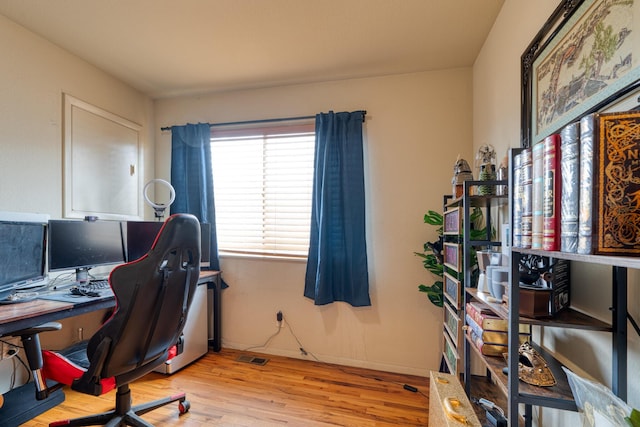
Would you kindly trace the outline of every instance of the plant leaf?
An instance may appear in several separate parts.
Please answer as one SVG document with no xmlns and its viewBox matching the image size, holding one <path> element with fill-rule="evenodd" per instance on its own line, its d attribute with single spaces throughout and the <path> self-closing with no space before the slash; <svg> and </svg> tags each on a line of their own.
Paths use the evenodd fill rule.
<svg viewBox="0 0 640 427">
<path fill-rule="evenodd" d="M 424 222 L 431 225 L 439 226 L 443 224 L 443 215 L 438 212 L 431 210 L 429 210 L 427 214 L 424 215 Z"/>
<path fill-rule="evenodd" d="M 437 258 L 428 242 L 423 245 L 423 253 L 417 252 L 413 253 L 422 259 L 424 268 L 439 278 L 443 276 L 444 266 L 438 262 Z M 432 286 L 420 285 L 418 287 L 419 291 L 426 293 L 430 301 L 438 307 L 442 307 L 444 302 L 443 297 L 443 285 L 441 280 L 436 280 Z M 431 225 L 436 226 L 438 235 L 442 237 L 443 229 L 443 215 L 436 211 L 430 210 L 424 216 L 424 223 Z"/>
<path fill-rule="evenodd" d="M 442 282 L 436 282 L 431 286 L 422 285 L 422 284 L 418 286 L 419 291 L 426 293 L 430 301 L 435 305 L 439 307 L 443 306 Z"/>
<path fill-rule="evenodd" d="M 636 410 L 637 409 L 632 409 L 632 411 L 628 418 L 627 416 L 626 418 L 624 419 L 630 423 L 628 424 L 634 427 L 640 427 L 640 411 Z"/>
</svg>

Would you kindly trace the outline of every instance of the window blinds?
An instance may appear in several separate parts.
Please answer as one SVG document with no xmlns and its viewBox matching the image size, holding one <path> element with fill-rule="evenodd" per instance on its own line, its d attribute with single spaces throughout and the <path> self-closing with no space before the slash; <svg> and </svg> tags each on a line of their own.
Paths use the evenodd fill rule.
<svg viewBox="0 0 640 427">
<path fill-rule="evenodd" d="M 308 253 L 315 137 L 313 123 L 302 125 L 223 130 L 212 128 L 212 164 L 215 196 L 217 237 L 220 251 L 245 254 L 306 257 Z"/>
</svg>

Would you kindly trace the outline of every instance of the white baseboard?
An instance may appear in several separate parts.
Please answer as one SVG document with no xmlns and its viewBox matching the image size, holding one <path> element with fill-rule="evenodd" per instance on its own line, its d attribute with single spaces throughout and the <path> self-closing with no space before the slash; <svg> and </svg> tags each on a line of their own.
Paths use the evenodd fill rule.
<svg viewBox="0 0 640 427">
<path fill-rule="evenodd" d="M 402 366 L 373 361 L 360 360 L 343 357 L 339 357 L 323 354 L 313 353 L 309 353 L 305 356 L 299 351 L 274 348 L 251 348 L 247 351 L 264 354 L 281 356 L 304 360 L 311 360 L 316 361 L 315 356 L 319 362 L 345 366 L 349 366 L 388 372 L 425 377 L 428 378 L 430 369 L 427 368 Z M 224 341 L 223 348 L 233 349 L 242 351 L 252 346 L 239 343 Z"/>
</svg>

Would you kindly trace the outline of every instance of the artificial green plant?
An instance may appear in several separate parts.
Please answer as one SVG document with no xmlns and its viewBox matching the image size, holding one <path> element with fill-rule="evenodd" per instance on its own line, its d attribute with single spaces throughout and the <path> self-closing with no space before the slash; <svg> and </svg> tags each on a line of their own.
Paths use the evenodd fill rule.
<svg viewBox="0 0 640 427">
<path fill-rule="evenodd" d="M 442 249 L 443 217 L 440 213 L 430 210 L 424 216 L 424 223 L 436 226 L 439 240 L 435 242 L 426 242 L 423 246 L 423 252 L 414 252 L 418 257 L 422 258 L 424 267 L 430 272 L 438 278 L 431 286 L 427 286 L 421 283 L 418 287 L 419 291 L 426 293 L 430 301 L 435 305 L 439 307 L 443 307 L 443 280 L 442 282 L 444 268 L 440 253 Z"/>
<path fill-rule="evenodd" d="M 444 266 L 442 262 L 443 236 L 443 216 L 438 212 L 430 210 L 424 216 L 424 223 L 438 227 L 436 231 L 439 237 L 437 241 L 424 243 L 423 248 L 423 252 L 414 252 L 414 254 L 422 259 L 424 268 L 438 278 L 429 286 L 422 284 L 418 285 L 418 291 L 426 293 L 431 302 L 438 307 L 442 307 L 444 302 L 443 285 L 443 280 Z M 472 225 L 470 232 L 470 240 L 480 240 L 486 237 L 486 228 L 484 221 L 482 210 L 475 206 L 470 214 L 470 222 Z M 472 268 L 476 270 L 477 262 L 475 247 L 471 247 Z M 492 228 L 492 238 L 495 232 Z M 473 284 L 478 280 L 472 280 Z"/>
<path fill-rule="evenodd" d="M 625 420 L 629 426 L 634 427 L 640 427 L 640 411 L 636 410 L 637 409 L 632 409 L 632 411 L 628 418 L 626 416 Z"/>
</svg>

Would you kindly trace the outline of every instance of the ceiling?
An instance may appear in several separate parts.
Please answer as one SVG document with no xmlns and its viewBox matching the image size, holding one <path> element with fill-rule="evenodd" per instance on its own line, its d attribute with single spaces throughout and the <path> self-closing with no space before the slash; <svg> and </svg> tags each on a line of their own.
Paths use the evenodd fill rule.
<svg viewBox="0 0 640 427">
<path fill-rule="evenodd" d="M 405 73 L 472 66 L 505 0 L 87 0 L 0 0 L 0 13 L 154 98 L 192 94 Z"/>
</svg>

